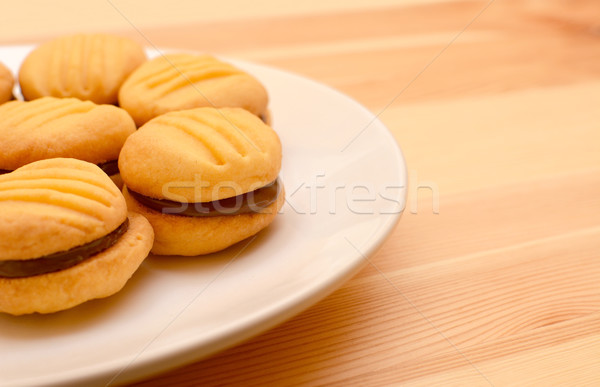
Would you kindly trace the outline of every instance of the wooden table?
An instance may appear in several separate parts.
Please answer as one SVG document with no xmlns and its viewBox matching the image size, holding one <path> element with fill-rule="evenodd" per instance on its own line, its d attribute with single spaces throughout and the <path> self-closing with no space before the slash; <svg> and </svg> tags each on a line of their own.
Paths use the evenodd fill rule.
<svg viewBox="0 0 600 387">
<path fill-rule="evenodd" d="M 316 305 L 274 329 L 208 359 L 140 382 L 139 386 L 190 385 L 494 385 L 600 385 L 600 3 L 595 0 L 505 1 L 328 1 L 285 4 L 273 0 L 253 3 L 231 1 L 203 7 L 191 1 L 137 3 L 121 1 L 69 2 L 62 9 L 38 0 L 37 8 L 18 4 L 2 10 L 1 44 L 32 42 L 69 32 L 94 30 L 117 33 L 159 46 L 200 50 L 276 66 L 320 81 L 350 95 L 380 117 L 396 137 L 405 154 L 409 173 L 409 196 L 403 218 L 388 241 L 357 276 Z"/>
</svg>

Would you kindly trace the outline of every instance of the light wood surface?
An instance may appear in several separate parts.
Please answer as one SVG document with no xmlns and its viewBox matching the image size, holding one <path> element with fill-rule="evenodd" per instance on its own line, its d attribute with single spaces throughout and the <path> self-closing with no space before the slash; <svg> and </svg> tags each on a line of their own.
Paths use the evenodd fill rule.
<svg viewBox="0 0 600 387">
<path fill-rule="evenodd" d="M 209 7 L 190 1 L 132 3 L 114 0 L 89 2 L 65 1 L 64 7 L 52 8 L 44 1 L 31 8 L 25 3 L 0 10 L 5 19 L 0 27 L 1 44 L 39 41 L 68 32 L 91 30 L 119 33 L 158 46 L 201 50 L 276 66 L 326 83 L 353 97 L 381 118 L 397 138 L 407 160 L 410 187 L 406 210 L 393 235 L 355 278 L 314 306 L 272 330 L 210 358 L 139 382 L 138 386 L 247 385 L 421 385 L 425 386 L 600 385 L 600 1 L 541 1 L 382 1 L 256 2 L 226 1 Z"/>
</svg>

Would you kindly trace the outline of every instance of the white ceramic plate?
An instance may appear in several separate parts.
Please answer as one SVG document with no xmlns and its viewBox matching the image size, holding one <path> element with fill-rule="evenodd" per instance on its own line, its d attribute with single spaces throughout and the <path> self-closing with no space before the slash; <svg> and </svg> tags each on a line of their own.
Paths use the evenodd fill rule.
<svg viewBox="0 0 600 387">
<path fill-rule="evenodd" d="M 391 232 L 405 206 L 406 175 L 403 157 L 393 137 L 376 117 L 353 100 L 325 86 L 293 74 L 251 63 L 232 61 L 257 77 L 266 85 L 270 95 L 273 125 L 282 140 L 284 157 L 281 177 L 287 190 L 287 203 L 274 223 L 254 240 L 247 240 L 221 253 L 200 257 L 149 257 L 122 291 L 109 298 L 91 301 L 70 310 L 50 315 L 33 315 L 17 317 L 0 314 L 0 385 L 106 385 L 135 380 L 205 357 L 268 329 L 306 308 L 328 294 L 357 272 Z M 0 60 L 16 72 L 30 46 L 0 46 Z"/>
</svg>

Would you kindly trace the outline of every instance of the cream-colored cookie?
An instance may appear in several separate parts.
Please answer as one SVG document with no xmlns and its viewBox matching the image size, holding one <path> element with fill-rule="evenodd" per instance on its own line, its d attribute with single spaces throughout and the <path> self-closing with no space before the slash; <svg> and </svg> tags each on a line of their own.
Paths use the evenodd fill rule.
<svg viewBox="0 0 600 387">
<path fill-rule="evenodd" d="M 31 101 L 10 101 L 0 106 L 0 169 L 10 171 L 37 160 L 60 157 L 76 158 L 96 164 L 105 165 L 118 159 L 119 153 L 127 137 L 136 130 L 133 120 L 123 109 L 110 105 L 97 105 L 89 101 L 83 101 L 73 98 L 64 98 L 45 97 Z"/>
<path fill-rule="evenodd" d="M 35 48 L 24 60 L 19 71 L 19 82 L 25 100 L 31 100 L 45 96 L 66 97 L 74 97 L 84 100 L 89 100 L 101 104 L 116 104 L 118 100 L 118 91 L 124 81 L 132 71 L 146 61 L 146 54 L 142 46 L 133 40 L 122 37 L 105 34 L 77 34 L 58 38 L 47 42 Z"/>
<path fill-rule="evenodd" d="M 7 67 L 0 63 L 0 104 L 1 104 L 12 99 L 13 95 L 12 93 L 14 84 L 14 78 L 11 71 Z"/>
<path fill-rule="evenodd" d="M 146 62 L 134 71 L 121 87 L 119 94 L 119 105 L 129 112 L 138 126 L 161 114 L 173 111 L 203 107 L 241 107 L 258 116 L 267 116 L 268 95 L 263 85 L 253 76 L 231 65 L 208 55 L 180 54 L 167 54 Z"/>
<path fill-rule="evenodd" d="M 281 167 L 281 142 L 276 132 L 257 117 L 240 108 L 198 108 L 189 110 L 168 113 L 155 118 L 140 128 L 126 140 L 119 157 L 119 167 L 123 181 L 133 191 L 158 199 L 169 199 L 182 202 L 206 202 L 234 196 L 257 189 L 275 180 Z"/>
<path fill-rule="evenodd" d="M 165 114 L 150 121 L 127 139 L 119 159 L 119 166 L 125 186 L 124 192 L 130 211 L 139 212 L 148 218 L 155 231 L 155 242 L 151 252 L 162 255 L 199 255 L 221 250 L 257 233 L 271 223 L 284 202 L 284 191 L 282 182 L 275 182 L 281 166 L 281 145 L 277 134 L 257 117 L 242 108 L 198 108 Z"/>
<path fill-rule="evenodd" d="M 140 215 L 132 213 L 128 215 L 124 197 L 108 177 L 96 165 L 75 159 L 58 158 L 35 162 L 7 174 L 0 175 L 0 311 L 17 315 L 36 312 L 48 313 L 69 308 L 91 299 L 109 296 L 121 289 L 148 254 L 153 242 L 153 231 L 147 220 Z"/>
</svg>

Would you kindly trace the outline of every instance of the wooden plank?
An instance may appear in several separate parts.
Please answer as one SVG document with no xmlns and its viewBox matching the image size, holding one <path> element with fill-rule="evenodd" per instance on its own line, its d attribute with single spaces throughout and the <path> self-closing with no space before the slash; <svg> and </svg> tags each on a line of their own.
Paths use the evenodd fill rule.
<svg viewBox="0 0 600 387">
<path fill-rule="evenodd" d="M 469 226 L 467 232 L 478 229 L 477 222 L 496 223 L 496 217 L 505 214 L 501 206 L 491 213 L 497 203 L 518 203 L 509 217 L 523 216 L 520 222 L 501 221 L 496 231 L 488 229 L 465 240 L 464 235 L 453 240 L 448 235 L 461 234 L 453 220 L 432 225 L 430 220 L 414 223 L 421 214 L 401 223 L 394 235 L 395 240 L 405 242 L 387 244 L 372 260 L 373 264 L 337 292 L 287 323 L 236 348 L 163 377 L 168 381 L 193 377 L 205 385 L 246 383 L 253 384 L 279 383 L 284 384 L 383 385 L 414 380 L 424 383 L 447 381 L 482 383 L 511 379 L 505 368 L 494 366 L 522 357 L 529 359 L 531 367 L 540 367 L 559 358 L 561 346 L 582 340 L 593 351 L 597 351 L 600 325 L 600 289 L 598 285 L 600 244 L 598 171 L 580 177 L 583 185 L 593 186 L 595 191 L 572 189 L 553 179 L 537 183 L 530 197 L 539 200 L 538 205 L 522 198 L 523 189 L 494 190 L 457 195 L 447 198 L 446 211 L 440 213 Z M 563 201 L 564 210 L 547 216 L 545 200 L 554 200 L 554 194 L 576 195 Z M 532 205 L 542 218 L 523 213 Z M 561 219 L 572 227 L 556 228 Z M 572 368 L 564 363 L 562 370 L 566 372 Z M 466 211 L 471 206 L 480 210 Z M 489 200 L 489 207 L 480 206 Z"/>
<path fill-rule="evenodd" d="M 97 15 L 98 25 L 83 17 L 67 24 L 59 21 L 73 17 L 64 6 L 53 12 L 26 13 L 17 2 L 4 15 L 24 15 L 28 18 L 10 17 L 0 27 L 0 42 L 37 41 L 69 31 L 101 29 L 160 46 L 206 51 L 268 64 L 313 78 L 345 92 L 378 114 L 394 135 L 405 152 L 409 173 L 408 209 L 391 237 L 366 268 L 339 290 L 283 325 L 211 358 L 143 382 L 139 386 L 178 385 L 445 385 L 599 385 L 600 343 L 600 112 L 598 98 L 600 87 L 600 2 L 592 0 L 496 1 L 479 16 L 488 1 L 379 1 L 377 5 L 358 2 L 322 2 L 319 9 L 302 2 L 290 8 L 263 2 L 227 14 L 221 6 L 207 4 L 204 14 L 182 13 L 187 7 L 172 7 L 170 16 L 149 11 L 163 6 L 153 0 L 141 12 L 125 7 L 121 16 L 107 3 L 73 5 L 72 13 Z"/>
<path fill-rule="evenodd" d="M 519 182 L 526 185 L 532 180 L 555 175 L 559 176 L 600 166 L 600 111 L 597 98 L 600 88 L 600 82 L 589 82 L 566 86 L 540 88 L 477 98 L 457 98 L 451 101 L 440 101 L 418 104 L 407 104 L 397 101 L 382 112 L 381 119 L 394 134 L 405 155 L 408 168 L 412 175 L 413 185 L 428 181 L 434 183 L 442 195 L 492 186 Z M 419 193 L 426 194 L 428 189 L 424 189 Z M 362 135 L 368 135 L 367 129 Z"/>
<path fill-rule="evenodd" d="M 565 85 L 590 79 L 600 80 L 600 65 L 596 59 L 600 54 L 600 43 L 595 29 L 586 27 L 585 21 L 578 22 L 568 18 L 548 18 L 545 13 L 532 7 L 518 6 L 513 2 L 494 2 L 480 17 L 476 18 L 487 2 L 462 2 L 425 4 L 416 6 L 314 15 L 291 16 L 273 19 L 268 18 L 238 22 L 171 26 L 167 28 L 144 29 L 143 33 L 156 45 L 172 45 L 182 36 L 195 36 L 199 38 L 185 41 L 185 48 L 217 53 L 261 62 L 299 73 L 326 83 L 354 97 L 367 106 L 384 106 L 424 69 L 428 68 L 403 94 L 401 101 L 418 101 L 495 93 L 541 86 Z"/>
</svg>

